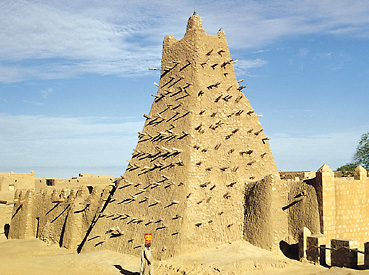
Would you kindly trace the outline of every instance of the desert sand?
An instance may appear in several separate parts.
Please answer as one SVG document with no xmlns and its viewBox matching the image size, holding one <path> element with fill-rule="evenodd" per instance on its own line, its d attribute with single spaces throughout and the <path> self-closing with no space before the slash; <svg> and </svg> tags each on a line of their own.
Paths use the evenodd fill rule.
<svg viewBox="0 0 369 275">
<path fill-rule="evenodd" d="M 0 274 L 14 275 L 33 274 L 51 274 L 55 275 L 62 274 L 78 275 L 91 274 L 124 274 L 128 275 L 139 274 L 140 258 L 106 250 L 81 254 L 62 248 L 55 244 L 49 245 L 37 239 L 11 240 L 6 239 L 4 235 L 0 236 Z M 254 246 L 244 241 L 238 241 L 231 244 L 225 244 L 203 251 L 177 257 L 154 263 L 156 275 L 173 274 L 290 274 L 306 275 L 311 274 L 369 274 L 369 271 L 357 270 L 342 268 L 326 268 L 289 259 L 278 252 L 270 252 Z M 155 247 L 153 243 L 153 250 L 155 253 Z"/>
</svg>

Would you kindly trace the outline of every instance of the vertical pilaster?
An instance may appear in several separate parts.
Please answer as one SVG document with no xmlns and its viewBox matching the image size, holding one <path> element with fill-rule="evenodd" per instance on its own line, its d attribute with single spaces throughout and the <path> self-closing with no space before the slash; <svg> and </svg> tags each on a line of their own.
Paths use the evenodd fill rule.
<svg viewBox="0 0 369 275">
<path fill-rule="evenodd" d="M 326 235 L 328 239 L 334 238 L 336 233 L 335 225 L 336 213 L 335 188 L 335 183 L 334 174 L 328 165 L 324 164 L 316 173 L 316 181 L 318 181 L 320 195 L 318 195 L 319 203 L 319 207 L 321 226 L 321 232 Z"/>
</svg>

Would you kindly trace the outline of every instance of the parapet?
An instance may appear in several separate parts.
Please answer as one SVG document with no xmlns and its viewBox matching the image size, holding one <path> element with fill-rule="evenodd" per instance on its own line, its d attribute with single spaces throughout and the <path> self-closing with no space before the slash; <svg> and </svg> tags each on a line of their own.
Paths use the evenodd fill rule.
<svg viewBox="0 0 369 275">
<path fill-rule="evenodd" d="M 362 167 L 363 166 L 360 166 L 356 167 L 354 175 L 354 179 L 357 180 L 366 180 L 367 178 L 367 170 Z"/>
<path fill-rule="evenodd" d="M 333 173 L 332 169 L 326 164 L 322 164 L 324 165 L 320 167 L 317 171 L 317 172 L 322 173 Z"/>
<path fill-rule="evenodd" d="M 188 31 L 192 29 L 198 29 L 204 31 L 202 25 L 202 21 L 200 16 L 196 14 L 193 14 L 189 19 L 187 24 L 187 28 L 186 31 Z"/>
</svg>

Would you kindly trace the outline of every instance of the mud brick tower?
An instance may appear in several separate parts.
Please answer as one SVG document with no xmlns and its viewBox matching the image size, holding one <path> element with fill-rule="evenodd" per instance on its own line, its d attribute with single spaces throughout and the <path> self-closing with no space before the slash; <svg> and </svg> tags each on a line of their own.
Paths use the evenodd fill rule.
<svg viewBox="0 0 369 275">
<path fill-rule="evenodd" d="M 250 182 L 259 181 L 270 175 L 280 178 L 266 137 L 256 115 L 242 91 L 243 87 L 236 79 L 231 58 L 224 33 L 220 31 L 215 35 L 207 35 L 202 27 L 201 18 L 195 14 L 189 18 L 186 34 L 180 41 L 169 35 L 164 38 L 160 84 L 149 114 L 144 116 L 146 121 L 125 174 L 112 191 L 110 199 L 91 227 L 83 245 L 83 250 L 108 249 L 129 254 L 140 255 L 144 242 L 143 237 L 145 233 L 152 233 L 154 254 L 156 258 L 161 259 L 244 238 L 245 194 L 245 186 Z"/>
</svg>

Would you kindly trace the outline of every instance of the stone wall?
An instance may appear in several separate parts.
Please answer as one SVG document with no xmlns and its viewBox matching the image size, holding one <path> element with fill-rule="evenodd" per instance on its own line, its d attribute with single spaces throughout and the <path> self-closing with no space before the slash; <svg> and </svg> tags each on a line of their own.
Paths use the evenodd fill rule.
<svg viewBox="0 0 369 275">
<path fill-rule="evenodd" d="M 300 252 L 299 257 L 300 261 L 307 261 L 314 264 L 319 264 L 328 267 L 338 266 L 339 267 L 346 267 L 354 269 L 369 269 L 369 243 L 367 242 L 359 246 L 364 247 L 364 251 L 358 250 L 358 244 L 356 241 L 344 239 L 335 239 L 327 240 L 325 236 L 321 234 L 311 235 L 305 228 L 304 230 L 307 234 L 300 240 L 299 247 Z M 362 257 L 360 257 L 360 267 L 359 264 L 359 260 L 358 253 L 364 254 L 364 263 L 362 266 Z"/>
<path fill-rule="evenodd" d="M 361 244 L 369 240 L 369 208 L 367 207 L 369 200 L 369 183 L 366 170 L 360 166 L 355 169 L 355 178 L 340 178 L 334 177 L 334 173 L 327 165 L 323 165 L 317 172 L 317 176 L 314 182 L 318 195 L 321 229 L 323 234 L 329 239 L 350 239 L 358 241 Z"/>
</svg>

